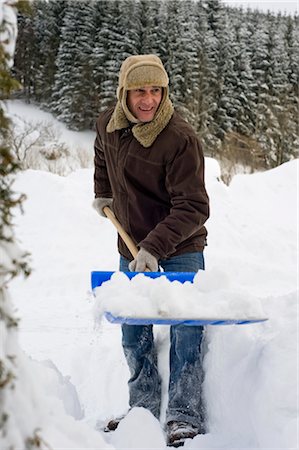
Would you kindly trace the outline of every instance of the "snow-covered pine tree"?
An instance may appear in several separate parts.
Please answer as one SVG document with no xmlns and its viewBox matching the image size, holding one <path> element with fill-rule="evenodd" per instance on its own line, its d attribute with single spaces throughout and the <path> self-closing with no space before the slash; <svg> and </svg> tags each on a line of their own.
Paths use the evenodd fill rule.
<svg viewBox="0 0 299 450">
<path fill-rule="evenodd" d="M 184 78 L 183 93 L 182 91 L 183 106 L 181 110 L 189 122 L 195 127 L 197 123 L 197 118 L 199 113 L 198 104 L 199 97 L 200 63 L 199 59 L 200 55 L 201 46 L 199 29 L 196 25 L 196 13 L 195 8 L 196 4 L 191 0 L 187 0 L 181 3 L 182 16 L 181 29 L 181 44 L 183 51 Z"/>
<path fill-rule="evenodd" d="M 43 79 L 39 77 L 42 73 L 41 68 L 44 64 L 47 57 L 42 47 L 43 36 L 47 29 L 48 3 L 41 0 L 33 0 L 32 5 L 32 10 L 31 23 L 34 42 L 32 56 L 31 54 L 32 76 L 33 77 L 32 84 L 32 89 L 31 98 L 36 101 L 42 104 L 44 99 L 43 98 Z"/>
<path fill-rule="evenodd" d="M 285 35 L 285 27 L 283 22 L 280 17 L 272 16 L 268 22 L 269 27 L 267 49 L 268 47 L 268 68 L 266 74 L 266 81 L 268 88 L 268 95 L 267 102 L 268 110 L 267 121 L 264 139 L 265 139 L 267 148 L 266 158 L 268 167 L 273 167 L 289 160 L 294 146 L 294 135 L 296 134 L 295 117 L 291 114 L 289 109 L 290 105 L 289 98 L 292 88 L 288 79 L 288 71 L 289 61 L 288 54 L 286 50 L 284 35 Z"/>
<path fill-rule="evenodd" d="M 236 44 L 235 31 L 232 25 L 230 17 L 228 15 L 227 11 L 223 10 L 220 22 L 217 29 L 217 39 L 218 43 L 217 52 L 217 79 L 218 81 L 215 93 L 216 109 L 214 113 L 214 120 L 217 125 L 215 132 L 217 136 L 222 142 L 227 132 L 231 131 L 233 127 L 233 116 L 235 112 L 234 101 L 234 91 L 237 79 L 237 75 L 235 71 L 234 62 L 236 55 Z"/>
<path fill-rule="evenodd" d="M 195 101 L 193 105 L 194 111 L 195 123 L 193 125 L 200 135 L 205 144 L 205 150 L 208 155 L 209 147 L 208 143 L 212 141 L 209 131 L 210 118 L 215 107 L 214 100 L 214 95 L 215 87 L 217 84 L 217 75 L 215 58 L 216 46 L 216 39 L 213 32 L 208 28 L 208 24 L 206 8 L 203 1 L 198 1 L 195 5 L 194 18 L 196 30 L 195 31 L 197 38 L 196 45 L 198 56 L 198 76 L 195 94 L 194 97 Z"/>
<path fill-rule="evenodd" d="M 288 74 L 289 81 L 292 85 L 294 93 L 298 96 L 299 73 L 298 69 L 299 63 L 299 16 L 293 17 L 290 15 L 285 18 L 285 33 L 284 38 L 286 47 L 286 51 L 288 56 L 289 61 Z"/>
<path fill-rule="evenodd" d="M 116 92 L 118 81 L 118 76 L 120 67 L 124 59 L 129 56 L 140 53 L 140 25 L 138 13 L 138 9 L 139 5 L 133 0 L 126 0 L 120 1 L 116 0 L 112 2 L 110 1 L 99 2 L 97 9 L 97 14 L 99 18 L 97 25 L 96 43 L 93 54 L 94 76 L 98 97 L 98 110 L 101 111 L 114 104 L 116 100 Z"/>
<path fill-rule="evenodd" d="M 121 46 L 120 48 L 122 56 L 122 61 L 129 56 L 138 54 L 141 50 L 140 33 L 141 23 L 140 25 L 139 7 L 138 3 L 134 0 L 122 0 L 120 3 L 120 8 L 119 29 L 122 36 Z"/>
<path fill-rule="evenodd" d="M 217 97 L 217 93 L 219 89 L 219 62 L 218 58 L 219 52 L 219 40 L 218 36 L 220 27 L 222 22 L 223 7 L 219 1 L 207 0 L 203 0 L 202 5 L 204 12 L 202 25 L 205 30 L 205 35 L 202 39 L 202 53 L 201 60 L 202 64 L 201 75 L 202 80 L 201 83 L 204 87 L 205 91 L 202 96 L 202 103 L 204 106 L 204 119 L 199 126 L 203 133 L 206 151 L 211 157 L 217 157 L 221 143 L 218 133 L 219 127 L 216 121 L 217 105 L 218 107 Z M 208 86 L 206 83 L 208 80 Z"/>
<path fill-rule="evenodd" d="M 290 83 L 292 87 L 291 92 L 289 97 L 290 107 L 290 112 L 295 121 L 296 134 L 296 138 L 294 142 L 294 149 L 295 151 L 294 156 L 298 159 L 299 147 L 299 125 L 298 121 L 299 99 L 299 30 L 299 15 L 293 18 L 290 16 L 286 18 L 286 22 L 287 22 L 285 38 L 287 54 L 288 54 L 289 62 L 288 75 Z"/>
<path fill-rule="evenodd" d="M 98 26 L 95 39 L 96 44 L 92 56 L 94 71 L 93 75 L 96 82 L 96 88 L 98 96 L 98 110 L 102 111 L 115 103 L 116 91 L 118 80 L 118 73 L 123 59 L 122 54 L 122 41 L 123 39 L 119 24 L 120 18 L 120 4 L 119 0 L 113 1 L 103 1 L 98 8 L 98 14 L 101 14 L 100 21 L 98 19 Z"/>
<path fill-rule="evenodd" d="M 297 127 L 298 107 L 298 90 L 293 98 L 292 94 L 293 90 L 291 81 L 292 77 L 291 73 L 298 73 L 298 61 L 295 69 L 291 67 L 291 59 L 288 51 L 287 36 L 287 28 L 283 19 L 280 15 L 276 16 L 272 14 L 263 15 L 254 13 L 250 25 L 252 29 L 252 38 L 250 42 L 252 54 L 252 70 L 254 78 L 253 91 L 256 103 L 254 124 L 256 139 L 260 142 L 263 149 L 265 166 L 270 168 L 280 164 L 298 155 L 298 131 Z M 292 23 L 296 22 L 292 18 Z"/>
<path fill-rule="evenodd" d="M 20 168 L 12 153 L 6 144 L 7 131 L 9 126 L 9 122 L 5 115 L 5 108 L 4 101 L 19 84 L 11 78 L 10 71 L 12 64 L 17 29 L 15 11 L 13 7 L 15 2 L 11 0 L 0 0 L 0 90 L 1 94 L 0 101 L 0 187 L 1 194 L 0 213 L 0 327 L 1 331 L 0 350 L 0 448 L 4 450 L 16 448 L 28 448 L 29 443 L 33 443 L 31 448 L 37 448 L 34 429 L 29 429 L 24 425 L 22 431 L 20 428 L 22 415 L 16 402 L 17 392 L 21 391 L 20 371 L 23 370 L 17 338 L 17 330 L 18 322 L 8 292 L 8 282 L 20 272 L 26 275 L 30 272 L 26 259 L 28 255 L 18 247 L 13 226 L 13 208 L 22 205 L 23 195 L 17 195 L 13 190 L 14 177 Z M 32 411 L 28 405 L 27 412 Z"/>
<path fill-rule="evenodd" d="M 165 44 L 165 35 L 166 31 L 164 26 L 166 21 L 163 22 L 163 12 L 160 12 L 161 4 L 161 0 L 153 0 L 150 2 L 147 0 L 141 0 L 139 3 L 139 9 L 138 13 L 140 18 L 140 48 L 139 52 L 145 54 L 149 54 L 153 53 L 163 59 L 166 52 L 165 47 L 163 48 Z"/>
<path fill-rule="evenodd" d="M 212 30 L 215 36 L 216 35 L 217 36 L 220 25 L 221 27 L 221 22 L 223 11 L 223 5 L 220 0 L 203 0 L 203 5 L 206 11 L 207 18 L 208 24 L 208 28 Z"/>
<path fill-rule="evenodd" d="M 66 4 L 66 0 L 50 0 L 46 2 L 43 0 L 35 0 L 33 3 L 33 23 L 32 25 L 36 43 L 36 51 L 34 61 L 34 71 L 35 75 L 34 90 L 34 97 L 36 101 L 44 107 L 48 107 L 51 103 L 52 99 L 52 92 L 54 84 L 54 79 L 56 71 L 56 59 L 60 43 L 60 38 L 61 30 Z"/>
<path fill-rule="evenodd" d="M 268 23 L 267 16 L 256 11 L 255 11 L 248 16 L 248 28 L 250 32 L 249 45 L 249 50 L 252 56 L 251 61 L 253 80 L 252 90 L 255 107 L 252 113 L 254 136 L 261 145 L 264 150 L 264 155 L 262 158 L 266 164 L 266 145 L 265 132 L 267 128 L 267 124 L 270 113 L 268 107 L 269 103 L 268 98 L 269 90 L 267 82 L 267 74 L 269 65 L 268 36 Z"/>
<path fill-rule="evenodd" d="M 282 58 L 287 58 L 287 66 L 286 70 L 288 78 L 288 88 L 284 89 L 281 100 L 282 105 L 284 105 L 284 115 L 278 118 L 282 131 L 284 137 L 283 141 L 284 143 L 283 147 L 281 146 L 281 151 L 277 154 L 276 163 L 278 165 L 293 158 L 298 158 L 299 154 L 299 124 L 298 120 L 299 100 L 298 92 L 299 80 L 299 16 L 293 18 L 290 16 L 284 18 L 284 28 L 282 38 L 284 45 L 280 44 L 280 48 L 283 53 Z"/>
<path fill-rule="evenodd" d="M 17 15 L 18 31 L 18 37 L 14 57 L 14 66 L 12 69 L 16 79 L 22 84 L 22 97 L 28 102 L 32 101 L 35 76 L 33 68 L 35 45 L 35 37 L 33 31 L 33 9 L 28 7 L 23 10 L 18 9 Z"/>
<path fill-rule="evenodd" d="M 108 0 L 103 0 L 101 1 L 94 2 L 94 13 L 95 35 L 95 40 L 93 50 L 91 57 L 92 74 L 94 85 L 95 90 L 93 99 L 94 105 L 93 103 L 94 121 L 95 121 L 99 113 L 104 109 L 101 106 L 101 92 L 102 82 L 104 81 L 105 77 L 104 63 L 106 58 L 106 43 L 108 23 Z"/>
<path fill-rule="evenodd" d="M 232 91 L 232 95 L 234 100 L 232 115 L 233 128 L 239 134 L 250 137 L 253 133 L 252 111 L 255 109 L 255 105 L 253 97 L 253 77 L 251 67 L 251 55 L 249 51 L 248 41 L 250 33 L 247 26 L 247 22 L 244 19 L 244 13 L 240 8 L 230 14 L 234 16 L 234 21 L 236 33 L 235 38 L 234 66 L 235 72 L 234 87 Z"/>
<path fill-rule="evenodd" d="M 53 99 L 51 107 L 57 118 L 73 129 L 80 130 L 93 127 L 93 112 L 91 107 L 92 103 L 91 99 L 94 94 L 94 88 L 92 74 L 92 68 L 90 62 L 92 53 L 94 38 L 94 25 L 91 19 L 93 16 L 93 5 L 87 0 L 83 0 L 78 2 L 74 0 L 67 0 L 61 33 L 61 41 L 56 61 L 57 67 L 53 92 Z"/>
<path fill-rule="evenodd" d="M 204 139 L 206 120 L 206 114 L 208 107 L 209 99 L 207 93 L 207 88 L 209 87 L 209 83 L 204 74 L 207 61 L 205 58 L 204 45 L 207 29 L 207 20 L 203 6 L 201 1 L 194 3 L 190 22 L 191 32 L 191 38 L 193 35 L 193 42 L 188 45 L 192 44 L 192 62 L 188 69 L 189 73 L 188 77 L 190 80 L 190 91 L 186 99 L 186 105 L 190 113 L 189 119 L 195 130 L 199 132 L 202 139 Z M 185 12 L 188 16 L 188 11 Z"/>
<path fill-rule="evenodd" d="M 165 63 L 166 69 L 169 75 L 170 83 L 170 96 L 175 106 L 179 109 L 183 106 L 184 96 L 184 73 L 185 69 L 184 64 L 185 59 L 184 56 L 184 50 L 183 46 L 181 25 L 183 21 L 181 5 L 180 0 L 166 0 L 167 16 L 166 31 L 167 41 L 166 52 L 167 50 L 166 65 Z"/>
<path fill-rule="evenodd" d="M 158 55 L 161 59 L 165 67 L 167 66 L 168 50 L 168 31 L 167 26 L 168 20 L 167 3 L 163 0 L 160 4 L 158 11 L 157 26 L 156 30 L 157 52 Z"/>
<path fill-rule="evenodd" d="M 167 49 L 166 68 L 170 78 L 170 83 L 171 97 L 175 105 L 185 118 L 194 124 L 195 118 L 193 113 L 194 103 L 194 96 L 198 87 L 198 72 L 199 66 L 198 61 L 197 40 L 195 22 L 195 16 L 194 3 L 191 1 L 184 2 L 168 0 L 166 3 L 167 7 Z"/>
</svg>

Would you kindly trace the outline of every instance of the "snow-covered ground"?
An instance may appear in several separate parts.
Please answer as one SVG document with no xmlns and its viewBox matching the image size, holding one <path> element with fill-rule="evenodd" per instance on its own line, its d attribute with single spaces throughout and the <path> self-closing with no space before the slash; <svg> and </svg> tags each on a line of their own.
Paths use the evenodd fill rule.
<svg viewBox="0 0 299 450">
<path fill-rule="evenodd" d="M 80 169 L 63 178 L 47 172 L 28 170 L 19 174 L 14 189 L 27 195 L 24 205 L 25 214 L 15 213 L 16 232 L 23 248 L 31 252 L 32 274 L 28 280 L 16 279 L 11 283 L 10 291 L 21 320 L 19 341 L 26 354 L 43 364 L 32 363 L 32 375 L 36 389 L 43 392 L 44 403 L 49 405 L 61 403 L 58 416 L 40 432 L 51 448 L 144 449 L 165 449 L 165 441 L 160 423 L 142 408 L 132 410 L 113 434 L 108 436 L 95 430 L 101 422 L 126 410 L 128 406 L 127 380 L 129 375 L 121 347 L 119 326 L 111 324 L 99 315 L 90 287 L 91 270 L 117 270 L 116 233 L 109 221 L 98 216 L 91 206 L 93 198 L 93 169 Z M 210 326 L 206 328 L 205 393 L 209 418 L 209 433 L 186 442 L 185 449 L 298 448 L 298 358 L 297 215 L 298 161 L 292 161 L 268 172 L 236 176 L 229 187 L 218 181 L 219 167 L 216 161 L 207 158 L 207 187 L 211 202 L 211 217 L 208 222 L 209 239 L 206 251 L 206 271 L 202 278 L 202 290 L 216 299 L 222 291 L 236 299 L 237 292 L 245 302 L 247 298 L 258 303 L 269 320 L 260 324 L 236 326 Z M 162 424 L 167 400 L 166 390 L 168 373 L 168 326 L 159 326 L 154 330 L 159 352 L 159 368 L 164 384 Z M 120 294 L 126 303 L 130 300 L 120 281 Z M 67 437 L 57 430 L 66 429 Z M 66 414 L 74 415 L 75 421 Z M 183 290 L 180 300 L 184 302 Z M 166 296 L 168 288 L 164 286 Z"/>
<path fill-rule="evenodd" d="M 23 161 L 24 167 L 48 171 L 64 176 L 80 168 L 92 167 L 93 161 L 93 144 L 95 136 L 95 132 L 88 130 L 82 132 L 72 131 L 67 128 L 49 113 L 42 110 L 31 104 L 27 104 L 19 100 L 7 101 L 6 108 L 7 114 L 12 121 L 14 133 L 14 138 L 11 144 L 12 149 L 17 153 L 19 159 Z"/>
</svg>

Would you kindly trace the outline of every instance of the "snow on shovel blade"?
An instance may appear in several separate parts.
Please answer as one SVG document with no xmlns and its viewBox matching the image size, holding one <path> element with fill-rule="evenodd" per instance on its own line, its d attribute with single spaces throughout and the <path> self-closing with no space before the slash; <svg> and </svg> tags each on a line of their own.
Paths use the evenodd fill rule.
<svg viewBox="0 0 299 450">
<path fill-rule="evenodd" d="M 168 280 L 173 281 L 178 281 L 182 283 L 187 282 L 185 281 L 193 282 L 194 276 L 197 274 L 194 272 L 122 272 L 130 279 L 142 273 L 144 275 L 151 278 L 157 278 L 163 276 L 165 276 Z M 91 281 L 92 289 L 101 286 L 104 282 L 108 281 L 115 272 L 101 271 L 93 271 L 91 274 Z"/>
<path fill-rule="evenodd" d="M 105 311 L 104 315 L 109 322 L 116 324 L 143 325 L 155 324 L 158 325 L 175 325 L 180 324 L 194 326 L 217 325 L 241 325 L 258 323 L 268 320 L 266 317 L 250 315 L 247 317 L 238 318 L 226 315 L 225 316 L 203 317 L 172 317 L 157 315 L 153 317 L 136 315 L 124 316 L 118 315 L 109 311 Z M 166 277 L 169 281 L 178 281 L 182 283 L 187 282 L 193 282 L 196 273 L 192 272 L 121 272 L 124 274 L 130 279 L 141 273 L 146 276 L 152 278 L 157 278 L 162 276 Z M 94 290 L 110 279 L 115 272 L 99 271 L 93 271 L 91 274 L 91 281 L 92 289 Z"/>
</svg>

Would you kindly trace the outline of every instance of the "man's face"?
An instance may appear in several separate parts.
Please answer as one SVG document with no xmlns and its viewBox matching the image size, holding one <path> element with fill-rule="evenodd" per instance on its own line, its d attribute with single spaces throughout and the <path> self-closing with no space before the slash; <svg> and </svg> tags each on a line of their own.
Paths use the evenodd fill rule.
<svg viewBox="0 0 299 450">
<path fill-rule="evenodd" d="M 129 90 L 127 93 L 127 104 L 129 109 L 134 116 L 141 122 L 148 122 L 152 121 L 159 106 L 161 102 L 162 98 L 162 88 L 154 86 L 145 86 L 138 89 Z"/>
</svg>

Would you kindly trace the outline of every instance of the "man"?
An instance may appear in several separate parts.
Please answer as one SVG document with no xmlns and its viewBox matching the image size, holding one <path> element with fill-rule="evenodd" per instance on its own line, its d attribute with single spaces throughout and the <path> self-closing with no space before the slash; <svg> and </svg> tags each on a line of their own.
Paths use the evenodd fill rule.
<svg viewBox="0 0 299 450">
<path fill-rule="evenodd" d="M 196 272 L 204 267 L 203 251 L 207 234 L 204 224 L 209 214 L 209 204 L 204 182 L 204 160 L 200 143 L 191 127 L 175 112 L 169 97 L 168 76 L 160 59 L 154 55 L 129 56 L 123 63 L 120 71 L 116 106 L 102 113 L 97 120 L 97 134 L 95 144 L 95 170 L 94 179 L 95 193 L 94 208 L 104 217 L 103 206 L 111 206 L 117 218 L 139 248 L 138 256 L 133 260 L 122 239 L 118 237 L 121 271 L 156 271 L 161 267 L 166 271 L 177 271 Z M 167 444 L 173 446 L 183 445 L 184 440 L 205 432 L 202 386 L 203 374 L 201 347 L 203 332 L 203 327 L 177 325 L 171 327 L 169 398 L 166 416 Z M 161 382 L 157 367 L 157 357 L 154 344 L 152 326 L 122 325 L 122 344 L 129 367 L 131 376 L 129 383 L 130 407 L 139 406 L 147 408 L 158 418 L 160 414 L 161 392 Z M 116 429 L 120 419 L 108 422 L 108 429 Z"/>
</svg>

